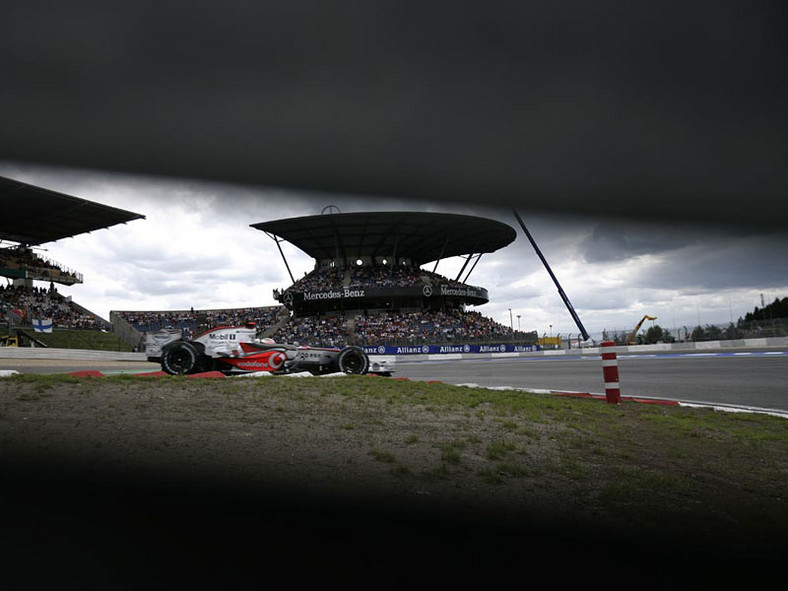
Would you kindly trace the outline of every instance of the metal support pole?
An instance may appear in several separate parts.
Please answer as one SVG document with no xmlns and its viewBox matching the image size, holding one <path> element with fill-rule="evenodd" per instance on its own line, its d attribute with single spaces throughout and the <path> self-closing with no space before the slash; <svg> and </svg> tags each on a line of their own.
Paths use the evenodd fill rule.
<svg viewBox="0 0 788 591">
<path fill-rule="evenodd" d="M 391 264 L 389 270 L 389 277 L 393 277 L 395 267 L 396 265 L 399 236 L 398 235 L 396 241 L 395 239 L 393 254 Z"/>
<path fill-rule="evenodd" d="M 471 268 L 466 275 L 463 281 L 463 283 L 467 283 L 468 280 L 471 273 L 472 273 L 480 259 L 483 253 L 479 253 L 476 257 L 476 259 L 474 263 Z"/>
<path fill-rule="evenodd" d="M 548 264 L 530 233 L 527 229 L 519 214 L 513 208 L 513 212 L 520 225 L 548 272 L 556 286 L 561 297 L 585 340 L 589 340 L 589 336 L 561 286 Z"/>
<path fill-rule="evenodd" d="M 433 273 L 435 273 L 437 269 L 439 263 L 442 259 L 447 245 L 448 245 L 449 240 L 447 237 L 442 248 L 441 253 L 440 255 L 436 261 L 433 269 Z"/>
<path fill-rule="evenodd" d="M 292 283 L 295 283 L 293 276 L 288 263 L 282 249 L 280 245 L 280 239 L 276 236 L 267 232 L 265 233 L 274 240 L 278 248 L 284 262 L 289 275 L 291 279 Z"/>
<path fill-rule="evenodd" d="M 475 254 L 476 245 L 474 245 L 474 247 L 470 254 L 466 257 L 465 258 L 466 260 L 456 278 L 455 281 L 459 281 L 470 259 L 473 255 L 474 252 Z"/>
</svg>

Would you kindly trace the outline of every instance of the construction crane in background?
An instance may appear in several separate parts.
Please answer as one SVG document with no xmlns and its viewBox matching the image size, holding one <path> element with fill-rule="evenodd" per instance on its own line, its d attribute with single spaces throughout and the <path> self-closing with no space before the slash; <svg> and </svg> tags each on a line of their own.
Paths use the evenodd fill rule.
<svg viewBox="0 0 788 591">
<path fill-rule="evenodd" d="M 647 320 L 655 320 L 658 318 L 653 316 L 644 315 L 642 319 L 638 323 L 633 331 L 629 335 L 627 339 L 627 345 L 631 345 L 635 344 L 635 338 L 643 323 Z"/>
</svg>

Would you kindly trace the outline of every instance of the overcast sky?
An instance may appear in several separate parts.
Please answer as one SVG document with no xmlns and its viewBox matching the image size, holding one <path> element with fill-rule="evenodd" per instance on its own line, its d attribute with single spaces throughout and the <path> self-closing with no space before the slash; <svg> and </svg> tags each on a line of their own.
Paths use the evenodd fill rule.
<svg viewBox="0 0 788 591">
<path fill-rule="evenodd" d="M 496 217 L 517 229 L 518 240 L 500 252 L 483 256 L 468 281 L 488 288 L 491 301 L 478 309 L 501 323 L 523 329 L 565 334 L 579 332 L 545 269 L 508 208 L 493 210 L 491 204 L 515 203 L 590 334 L 598 339 L 603 329 L 629 331 L 647 313 L 665 328 L 728 323 L 766 302 L 788 295 L 788 217 L 783 206 L 788 189 L 788 89 L 785 3 L 699 2 L 624 3 L 612 1 L 514 2 L 397 3 L 370 1 L 362 3 L 321 2 L 138 3 L 41 6 L 32 2 L 9 5 L 5 20 L 21 24 L 0 35 L 3 75 L 0 175 L 142 214 L 146 219 L 45 245 L 42 254 L 84 274 L 85 284 L 61 290 L 105 318 L 111 310 L 274 305 L 272 291 L 291 282 L 274 242 L 249 224 L 318 213 L 330 203 L 347 213 L 372 209 L 454 211 Z M 20 162 L 50 163 L 108 171 L 140 171 L 171 176 L 160 178 L 35 167 Z M 566 218 L 565 211 L 614 211 L 640 216 L 633 220 Z M 285 250 L 297 277 L 311 269 L 313 262 L 292 247 Z M 662 221 L 674 218 L 739 222 L 739 227 L 690 226 Z M 348 192 L 356 197 L 275 189 L 284 186 Z M 463 260 L 442 262 L 437 271 L 454 278 Z M 180 179 L 216 179 L 248 185 L 214 184 Z M 403 199 L 443 199 L 437 205 Z M 485 208 L 467 205 L 484 198 Z"/>
<path fill-rule="evenodd" d="M 273 240 L 249 224 L 285 218 L 319 214 L 326 205 L 336 205 L 344 213 L 374 210 L 450 211 L 499 219 L 517 229 L 516 242 L 496 253 L 484 255 L 467 282 L 487 288 L 491 302 L 474 309 L 508 326 L 550 334 L 577 335 L 579 331 L 546 270 L 510 210 L 466 204 L 430 203 L 371 196 L 367 199 L 328 194 L 49 167 L 0 160 L 0 175 L 143 215 L 147 218 L 43 245 L 39 254 L 84 274 L 84 284 L 57 289 L 105 319 L 111 310 L 175 310 L 276 305 L 272 289 L 288 287 L 290 278 Z M 652 224 L 627 220 L 553 216 L 517 209 L 592 338 L 600 339 L 602 330 L 631 330 L 644 314 L 659 317 L 654 323 L 668 329 L 734 322 L 762 302 L 788 295 L 788 233 L 770 234 L 732 227 Z M 282 245 L 296 279 L 313 268 L 314 261 L 287 242 Z M 454 279 L 465 260 L 456 258 L 440 262 L 438 272 Z"/>
</svg>

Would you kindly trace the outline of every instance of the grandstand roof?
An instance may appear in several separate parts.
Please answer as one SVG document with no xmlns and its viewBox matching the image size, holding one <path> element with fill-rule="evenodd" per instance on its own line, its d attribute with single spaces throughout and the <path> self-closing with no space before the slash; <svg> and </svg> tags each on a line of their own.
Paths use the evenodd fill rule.
<svg viewBox="0 0 788 591">
<path fill-rule="evenodd" d="M 42 244 L 138 219 L 145 219 L 143 215 L 78 198 L 4 177 L 0 177 L 0 201 L 3 210 L 0 216 L 0 239 L 31 245 Z"/>
<path fill-rule="evenodd" d="M 326 214 L 258 223 L 250 226 L 288 241 L 312 257 L 319 260 L 357 256 L 392 256 L 409 258 L 417 265 L 453 256 L 493 252 L 513 242 L 516 236 L 515 230 L 506 224 L 486 218 L 455 214 L 418 212 L 367 212 L 369 213 Z"/>
</svg>

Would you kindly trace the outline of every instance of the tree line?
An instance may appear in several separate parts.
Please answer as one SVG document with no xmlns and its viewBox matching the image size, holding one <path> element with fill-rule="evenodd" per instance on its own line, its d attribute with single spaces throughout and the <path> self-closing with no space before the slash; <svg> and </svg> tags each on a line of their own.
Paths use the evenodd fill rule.
<svg viewBox="0 0 788 591">
<path fill-rule="evenodd" d="M 771 303 L 760 308 L 756 306 L 753 311 L 746 314 L 735 323 L 732 322 L 726 326 L 708 325 L 703 326 L 699 325 L 690 330 L 687 326 L 678 331 L 683 334 L 675 335 L 669 330 L 658 325 L 654 325 L 636 336 L 636 344 L 674 343 L 678 340 L 687 340 L 695 342 L 751 338 L 784 336 L 788 335 L 788 297 L 777 298 Z M 609 334 L 603 330 L 603 340 L 613 340 L 619 344 L 625 344 L 627 335 L 620 333 Z"/>
</svg>

